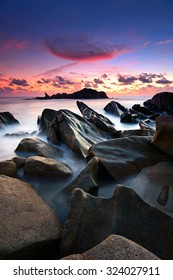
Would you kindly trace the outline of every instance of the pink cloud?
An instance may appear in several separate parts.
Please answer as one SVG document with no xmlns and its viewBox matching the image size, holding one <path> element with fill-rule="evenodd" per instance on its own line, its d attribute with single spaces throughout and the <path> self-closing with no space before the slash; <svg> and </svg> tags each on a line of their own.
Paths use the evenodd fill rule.
<svg viewBox="0 0 173 280">
<path fill-rule="evenodd" d="M 173 42 L 172 38 L 171 40 L 167 40 L 158 42 L 155 44 L 158 45 L 169 44 L 173 43 Z"/>
<path fill-rule="evenodd" d="M 7 51 L 13 49 L 13 50 L 15 49 L 19 50 L 26 49 L 28 45 L 29 44 L 25 41 L 20 40 L 16 39 L 9 39 L 5 41 L 1 44 L 1 51 Z"/>
<path fill-rule="evenodd" d="M 93 61 L 109 59 L 113 58 L 120 55 L 131 51 L 131 49 L 121 44 L 107 44 L 94 41 L 94 40 L 83 35 L 79 35 L 75 37 L 65 36 L 56 37 L 58 38 L 51 40 L 45 40 L 45 44 L 48 49 L 50 53 L 60 58 L 69 60 L 78 61 Z"/>
</svg>

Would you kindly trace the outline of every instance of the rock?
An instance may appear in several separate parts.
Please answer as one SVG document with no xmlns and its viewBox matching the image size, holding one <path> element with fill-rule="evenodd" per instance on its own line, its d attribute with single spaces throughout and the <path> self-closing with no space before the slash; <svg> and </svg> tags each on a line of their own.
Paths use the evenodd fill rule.
<svg viewBox="0 0 173 280">
<path fill-rule="evenodd" d="M 133 130 L 129 129 L 131 130 L 125 130 L 121 132 L 121 136 L 123 137 L 136 136 L 153 136 L 154 132 L 155 132 L 154 130 L 149 128 L 145 129 L 144 127 L 144 129 L 140 128 L 142 129 L 137 129 Z"/>
<path fill-rule="evenodd" d="M 132 107 L 132 109 L 140 113 L 149 116 L 147 115 L 152 115 L 153 113 L 153 112 L 149 110 L 145 107 L 140 105 L 141 104 L 134 104 Z"/>
<path fill-rule="evenodd" d="M 85 252 L 100 243 L 111 234 L 117 234 L 125 237 L 133 241 L 142 246 L 157 256 L 162 259 L 173 259 L 173 218 L 145 202 L 131 189 L 117 184 L 113 197 L 109 199 L 97 198 L 90 195 L 79 189 L 74 190 L 71 202 L 68 219 L 65 223 L 60 246 L 61 258 L 70 254 L 76 254 Z"/>
<path fill-rule="evenodd" d="M 158 196 L 157 200 L 160 205 L 165 206 L 167 202 L 169 194 L 169 185 L 164 185 L 161 190 L 160 194 Z"/>
<path fill-rule="evenodd" d="M 124 113 L 128 113 L 128 109 L 123 106 L 118 102 L 114 101 L 111 101 L 111 102 L 107 104 L 104 108 L 105 111 L 109 113 L 111 113 L 117 116 L 121 116 Z"/>
<path fill-rule="evenodd" d="M 5 137 L 26 137 L 36 135 L 36 133 L 38 132 L 34 131 L 31 133 L 20 131 L 19 131 L 15 133 L 7 133 L 6 132 Z"/>
<path fill-rule="evenodd" d="M 89 121 L 95 125 L 100 129 L 106 132 L 119 136 L 118 133 L 115 128 L 113 123 L 106 117 L 100 114 L 99 114 L 95 111 L 90 108 L 85 104 L 82 102 L 77 101 L 77 105 L 82 114 L 85 119 Z"/>
<path fill-rule="evenodd" d="M 168 155 L 168 156 L 173 157 L 173 116 L 162 116 L 156 119 L 156 131 L 154 135 L 153 134 L 152 143 L 153 145 Z"/>
<path fill-rule="evenodd" d="M 45 157 L 56 158 L 62 156 L 63 152 L 61 150 L 49 145 L 38 138 L 26 138 L 22 139 L 15 151 L 16 155 L 32 156 L 36 155 Z"/>
<path fill-rule="evenodd" d="M 99 173 L 99 160 L 95 157 L 93 157 L 87 164 L 86 168 L 83 170 L 81 172 L 70 184 L 63 189 L 63 192 L 68 199 L 71 198 L 71 194 L 74 189 L 76 188 L 80 188 L 86 192 L 93 194 L 96 192 L 97 192 L 98 187 Z"/>
<path fill-rule="evenodd" d="M 165 111 L 169 113 L 173 114 L 173 93 L 171 92 L 161 92 L 156 94 L 150 99 L 144 102 L 144 106 L 148 109 L 152 111 L 157 113 L 158 112 L 163 112 Z"/>
<path fill-rule="evenodd" d="M 50 207 L 39 197 L 30 185 L 19 180 L 5 176 L 0 176 L 0 252 L 0 259 L 48 259 L 58 248 L 58 241 L 61 236 L 61 226 L 57 218 Z"/>
<path fill-rule="evenodd" d="M 136 114 L 131 114 L 130 112 L 126 112 L 124 113 L 120 116 L 120 121 L 123 123 L 137 123 L 138 121 L 137 117 L 139 116 Z"/>
<path fill-rule="evenodd" d="M 5 127 L 3 126 L 14 125 L 19 124 L 19 121 L 16 119 L 14 117 L 10 112 L 0 112 L 0 129 L 2 129 Z"/>
<path fill-rule="evenodd" d="M 15 177 L 17 173 L 17 167 L 16 165 L 13 161 L 9 160 L 3 160 L 5 161 L 0 161 L 0 175 L 6 175 L 11 177 Z"/>
<path fill-rule="evenodd" d="M 51 124 L 55 118 L 57 114 L 57 111 L 52 109 L 44 109 L 42 113 L 41 118 L 40 116 L 38 122 L 40 133 L 42 133 L 47 134 L 51 125 Z"/>
<path fill-rule="evenodd" d="M 11 160 L 16 164 L 17 168 L 19 168 L 23 166 L 24 166 L 26 159 L 25 157 L 15 157 Z"/>
<path fill-rule="evenodd" d="M 48 138 L 48 140 L 54 143 L 58 143 L 62 142 L 64 143 L 72 149 L 72 151 L 85 157 L 87 153 L 89 148 L 95 143 L 103 141 L 110 137 L 110 134 L 109 136 L 104 132 L 99 131 L 96 126 L 86 120 L 80 116 L 68 110 L 59 110 L 57 113 L 56 117 L 53 122 L 49 131 Z"/>
<path fill-rule="evenodd" d="M 36 97 L 36 99 L 63 99 L 61 98 L 66 99 L 97 99 L 108 98 L 105 92 L 101 91 L 99 92 L 90 88 L 83 88 L 82 90 L 75 92 L 71 94 L 63 93 L 62 94 L 58 93 L 51 96 L 47 96 L 45 93 L 45 97 Z"/>
<path fill-rule="evenodd" d="M 24 171 L 25 175 L 27 175 L 31 177 L 41 177 L 53 179 L 55 178 L 64 177 L 72 174 L 72 171 L 70 167 L 69 167 L 65 164 L 59 161 L 49 158 L 42 157 L 38 156 L 34 156 L 26 159 L 24 167 Z"/>
<path fill-rule="evenodd" d="M 65 260 L 76 260 L 74 259 L 83 260 L 158 260 L 159 258 L 141 246 L 134 242 L 122 236 L 114 234 L 112 234 L 99 244 L 87 251 L 82 254 L 71 255 L 64 258 L 62 259 Z"/>
<path fill-rule="evenodd" d="M 131 136 L 127 137 L 119 138 L 103 142 L 93 145 L 90 149 L 88 153 L 87 159 L 90 159 L 95 156 L 97 157 L 103 166 L 114 179 L 119 183 L 126 179 L 130 176 L 136 175 L 143 168 L 157 163 L 161 161 L 169 161 L 170 159 L 160 151 L 151 144 L 151 137 L 143 136 Z"/>
</svg>

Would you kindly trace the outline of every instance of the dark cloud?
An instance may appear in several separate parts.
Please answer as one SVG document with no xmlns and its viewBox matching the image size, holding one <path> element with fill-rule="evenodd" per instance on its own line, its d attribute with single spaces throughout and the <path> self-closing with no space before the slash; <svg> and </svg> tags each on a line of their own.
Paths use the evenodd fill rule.
<svg viewBox="0 0 173 280">
<path fill-rule="evenodd" d="M 59 84 L 60 85 L 71 85 L 75 83 L 67 79 L 64 79 L 64 78 L 60 76 L 56 76 L 56 80 Z"/>
<path fill-rule="evenodd" d="M 25 79 L 17 79 L 13 78 L 10 82 L 9 85 L 11 86 L 16 85 L 24 87 L 30 86 L 29 85 Z"/>
<path fill-rule="evenodd" d="M 140 81 L 143 83 L 152 83 L 152 77 L 146 73 L 142 73 L 141 75 L 140 73 L 139 80 Z"/>
<path fill-rule="evenodd" d="M 36 82 L 39 84 L 46 84 L 51 82 L 51 80 L 50 79 L 46 79 L 42 78 Z"/>
<path fill-rule="evenodd" d="M 123 45 L 119 44 L 106 44 L 102 42 L 96 42 L 92 39 L 84 35 L 79 35 L 75 37 L 69 36 L 63 35 L 65 36 L 60 36 L 55 39 L 49 40 L 45 40 L 45 44 L 51 54 L 64 59 L 76 61 L 94 61 L 104 59 L 110 59 L 117 56 L 130 51 L 131 50 L 127 47 Z"/>
<path fill-rule="evenodd" d="M 163 77 L 162 79 L 156 81 L 157 84 L 165 84 L 163 85 L 167 84 L 171 84 L 173 82 L 169 80 L 167 80 L 167 79 Z"/>
<path fill-rule="evenodd" d="M 106 74 L 102 74 L 102 78 L 106 79 L 107 77 L 108 79 L 108 75 Z"/>
<path fill-rule="evenodd" d="M 137 79 L 138 81 L 138 78 L 134 76 L 128 76 L 124 75 L 124 76 L 119 74 L 118 81 L 119 82 L 122 84 L 127 84 L 125 85 L 130 84 L 131 84 L 135 82 Z"/>
<path fill-rule="evenodd" d="M 96 84 L 104 84 L 104 82 L 99 78 L 95 78 L 94 81 Z"/>
</svg>

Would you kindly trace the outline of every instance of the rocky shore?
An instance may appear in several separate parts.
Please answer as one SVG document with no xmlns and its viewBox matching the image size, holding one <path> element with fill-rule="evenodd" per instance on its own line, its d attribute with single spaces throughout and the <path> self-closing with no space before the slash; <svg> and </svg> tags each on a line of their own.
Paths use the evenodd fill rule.
<svg viewBox="0 0 173 280">
<path fill-rule="evenodd" d="M 118 116 L 122 122 L 133 123 L 139 123 L 139 129 L 122 131 L 116 129 L 114 125 L 108 118 L 98 113 L 81 101 L 76 101 L 82 116 L 68 110 L 60 110 L 44 109 L 38 120 L 38 131 L 36 136 L 28 135 L 21 140 L 15 150 L 16 156 L 11 159 L 0 161 L 0 259 L 71 259 L 75 260 L 96 259 L 153 259 L 173 259 L 173 198 L 172 194 L 173 142 L 173 93 L 161 93 L 146 101 L 143 106 L 136 104 L 130 109 L 124 107 L 119 103 L 115 101 L 108 102 L 105 111 Z M 61 148 L 62 144 L 69 148 L 78 159 L 83 161 L 85 168 L 73 179 L 73 169 L 62 161 L 66 154 Z M 60 180 L 64 185 L 54 198 L 55 208 L 48 204 L 39 194 L 39 186 L 44 183 L 44 187 L 49 188 L 52 183 L 56 185 Z M 0 116 L 0 129 L 4 129 L 6 125 L 19 123 L 11 114 L 2 112 Z M 99 194 L 103 188 L 109 189 L 111 184 L 112 196 L 105 197 Z M 46 142 L 40 139 L 43 136 L 47 138 Z M 142 188 L 146 183 L 147 189 Z"/>
</svg>

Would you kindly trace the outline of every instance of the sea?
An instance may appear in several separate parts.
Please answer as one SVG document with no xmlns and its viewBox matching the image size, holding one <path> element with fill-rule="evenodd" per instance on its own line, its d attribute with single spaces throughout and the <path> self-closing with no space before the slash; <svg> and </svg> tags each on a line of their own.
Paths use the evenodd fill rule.
<svg viewBox="0 0 173 280">
<path fill-rule="evenodd" d="M 9 134 L 19 132 L 21 131 L 30 133 L 35 132 L 36 134 L 28 137 L 34 137 L 39 131 L 37 123 L 38 118 L 42 113 L 42 111 L 46 108 L 57 110 L 62 109 L 67 109 L 80 115 L 81 114 L 76 104 L 77 100 L 65 99 L 38 100 L 21 97 L 0 97 L 0 112 L 4 112 L 8 111 L 12 113 L 16 119 L 20 122 L 20 125 L 5 127 L 5 130 L 0 131 L 0 161 L 11 159 L 16 156 L 14 151 L 23 137 L 24 136 L 5 136 L 5 134 Z M 73 175 L 69 178 L 65 180 L 59 180 L 55 182 L 47 182 L 46 180 L 38 181 L 36 179 L 28 181 L 35 189 L 40 196 L 53 208 L 60 218 L 62 222 L 65 221 L 68 210 L 68 207 L 65 200 L 60 194 L 62 189 L 66 187 L 86 166 L 86 160 L 78 157 L 65 145 L 62 144 L 58 147 L 64 151 L 64 155 L 60 160 L 70 166 L 73 171 Z M 127 108 L 131 108 L 134 104 L 138 104 L 142 105 L 144 101 L 148 99 L 146 96 L 135 97 L 130 97 L 114 98 L 104 99 L 80 100 L 97 112 L 106 116 L 114 123 L 117 130 L 139 129 L 139 124 L 127 124 L 121 123 L 119 117 L 114 116 L 104 111 L 104 107 L 111 101 L 117 101 Z M 136 186 L 134 188 L 137 193 L 145 200 L 149 203 L 159 208 L 173 216 L 173 205 L 170 203 L 173 198 L 173 190 L 171 192 L 167 207 L 158 206 L 157 199 L 158 193 L 162 187 L 159 184 L 157 192 L 157 186 L 150 188 L 147 181 L 143 182 L 140 181 L 140 187 Z M 100 186 L 98 196 L 108 198 L 112 196 L 115 188 L 115 182 L 110 181 Z M 47 142 L 46 137 L 41 137 L 43 141 Z M 134 187 L 128 183 L 130 188 Z M 173 176 L 169 179 L 173 181 Z"/>
</svg>

